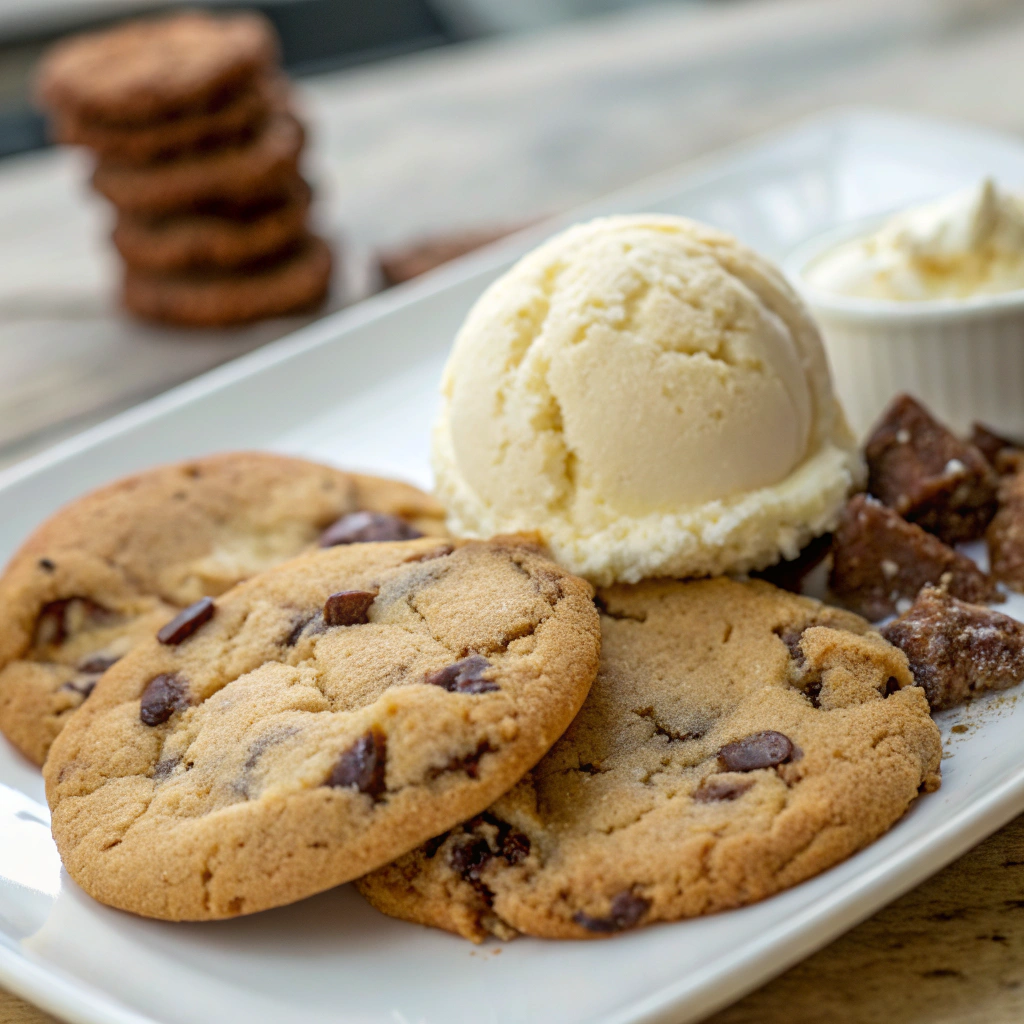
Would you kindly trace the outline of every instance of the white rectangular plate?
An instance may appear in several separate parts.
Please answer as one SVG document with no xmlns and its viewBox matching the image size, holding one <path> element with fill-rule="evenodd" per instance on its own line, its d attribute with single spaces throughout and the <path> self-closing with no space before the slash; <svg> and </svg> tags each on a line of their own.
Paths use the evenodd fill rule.
<svg viewBox="0 0 1024 1024">
<path fill-rule="evenodd" d="M 923 798 L 887 836 L 837 868 L 759 905 L 694 921 L 652 927 L 607 941 L 554 943 L 525 939 L 475 948 L 461 939 L 381 917 L 346 886 L 294 906 L 223 924 L 173 925 L 137 919 L 92 903 L 63 875 L 47 830 L 40 775 L 0 742 L 0 983 L 72 1021 L 184 1024 L 310 1022 L 357 1024 L 503 1024 L 548 1021 L 566 1024 L 691 1021 L 738 997 L 821 945 L 948 862 L 1024 809 L 1024 759 L 1019 752 L 1024 710 L 1010 694 L 941 717 L 947 752 L 941 791 Z M 0 553 L 6 556 L 43 516 L 87 488 L 155 462 L 236 447 L 266 447 L 430 484 L 427 450 L 436 383 L 451 338 L 473 300 L 511 261 L 553 229 L 550 223 L 328 319 L 148 403 L 0 475 Z M 778 259 L 811 234 L 995 174 L 1006 186 L 1024 186 L 1024 145 L 982 131 L 867 111 L 834 114 L 715 157 L 578 211 L 570 220 L 601 213 L 655 210 L 686 214 L 721 226 Z M 1023 618 L 1024 598 L 1006 607 Z M 970 723 L 966 732 L 950 733 L 955 723 Z"/>
</svg>

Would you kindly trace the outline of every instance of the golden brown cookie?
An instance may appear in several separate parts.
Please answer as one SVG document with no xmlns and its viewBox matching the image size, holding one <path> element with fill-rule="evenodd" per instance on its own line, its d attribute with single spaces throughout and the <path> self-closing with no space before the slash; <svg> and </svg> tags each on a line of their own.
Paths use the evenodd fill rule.
<svg viewBox="0 0 1024 1024">
<path fill-rule="evenodd" d="M 193 11 L 127 22 L 110 29 L 74 36 L 55 44 L 40 65 L 36 86 L 37 97 L 43 106 L 84 118 L 120 125 L 138 124 L 177 114 L 209 110 L 271 68 L 278 58 L 274 30 L 264 17 L 250 12 L 225 15 Z"/>
<path fill-rule="evenodd" d="M 594 938 L 648 923 L 692 917 L 754 902 L 821 872 L 877 838 L 901 817 L 919 793 L 939 786 L 940 738 L 922 689 L 914 685 L 905 657 L 858 617 L 758 582 L 740 583 L 721 578 L 698 582 L 653 581 L 598 591 L 602 636 L 601 668 L 585 705 L 563 737 L 525 778 L 486 812 L 356 883 L 373 905 L 390 915 L 450 930 L 478 942 L 490 933 L 508 939 L 519 933 L 552 938 Z"/>
<path fill-rule="evenodd" d="M 523 542 L 501 538 L 485 542 L 416 541 L 339 547 L 298 558 L 239 585 L 216 599 L 203 617 L 181 624 L 172 635 L 143 641 L 111 669 L 55 742 L 45 769 L 54 836 L 68 872 L 92 897 L 128 911 L 171 920 L 207 920 L 249 913 L 301 899 L 373 869 L 487 806 L 542 756 L 580 708 L 598 668 L 599 625 L 590 587 Z"/>
<path fill-rule="evenodd" d="M 123 164 L 144 164 L 173 158 L 188 150 L 210 148 L 214 145 L 237 144 L 250 138 L 264 125 L 272 109 L 277 108 L 283 91 L 277 80 L 264 77 L 207 109 L 166 117 L 143 124 L 126 126 L 81 118 L 71 113 L 56 112 L 51 130 L 55 141 L 64 144 L 88 146 L 104 159 Z"/>
<path fill-rule="evenodd" d="M 358 475 L 295 458 L 252 452 L 221 454 L 148 470 L 101 488 L 67 505 L 40 526 L 13 556 L 0 581 L 0 729 L 27 757 L 41 764 L 52 741 L 107 667 L 185 607 L 206 596 L 216 596 L 243 579 L 314 546 L 323 531 L 332 527 L 324 542 L 337 543 L 443 533 L 443 512 L 430 496 L 399 482 Z M 363 510 L 379 513 L 382 519 L 356 514 Z"/>
<path fill-rule="evenodd" d="M 118 217 L 113 234 L 114 244 L 127 264 L 136 269 L 161 273 L 183 271 L 237 268 L 272 256 L 293 245 L 306 234 L 305 224 L 311 200 L 311 189 L 301 178 L 296 177 L 284 197 L 230 215 L 196 212 L 153 218 L 121 213 Z"/>
<path fill-rule="evenodd" d="M 193 327 L 228 326 L 266 318 L 300 313 L 315 308 L 328 294 L 332 267 L 331 253 L 326 243 L 316 236 L 307 236 L 297 247 L 271 261 L 229 272 L 157 274 L 128 267 L 125 275 L 123 299 L 126 308 L 140 317 L 170 324 Z"/>
<path fill-rule="evenodd" d="M 298 159 L 304 140 L 303 128 L 290 114 L 274 114 L 253 138 L 242 144 L 186 153 L 176 158 L 140 166 L 101 160 L 93 175 L 93 187 L 126 213 L 152 216 L 193 210 L 206 204 L 219 203 L 242 207 L 284 194 L 297 174 Z"/>
</svg>

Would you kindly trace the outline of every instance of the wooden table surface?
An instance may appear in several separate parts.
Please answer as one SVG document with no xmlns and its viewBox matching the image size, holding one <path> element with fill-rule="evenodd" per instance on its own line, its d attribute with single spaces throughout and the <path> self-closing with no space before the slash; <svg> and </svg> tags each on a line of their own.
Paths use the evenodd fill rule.
<svg viewBox="0 0 1024 1024">
<path fill-rule="evenodd" d="M 466 45 L 307 81 L 302 91 L 313 130 L 308 165 L 320 191 L 319 223 L 347 254 L 334 306 L 370 288 L 367 254 L 375 247 L 434 232 L 520 222 L 573 205 L 724 144 L 840 103 L 870 103 L 976 121 L 1024 136 L 1024 0 L 761 0 L 698 9 L 659 7 L 525 37 Z M 11 462 L 84 425 L 291 329 L 295 322 L 279 322 L 244 331 L 183 333 L 142 327 L 120 316 L 112 299 L 117 269 L 105 242 L 107 211 L 84 189 L 85 166 L 79 154 L 48 151 L 0 163 L 0 462 Z M 1024 1019 L 1024 823 L 1023 818 L 839 940 L 712 1019 L 717 1024 L 866 1024 L 877 1021 L 923 1024 L 997 1024 Z M 0 1024 L 33 1024 L 50 1018 L 0 991 Z"/>
</svg>

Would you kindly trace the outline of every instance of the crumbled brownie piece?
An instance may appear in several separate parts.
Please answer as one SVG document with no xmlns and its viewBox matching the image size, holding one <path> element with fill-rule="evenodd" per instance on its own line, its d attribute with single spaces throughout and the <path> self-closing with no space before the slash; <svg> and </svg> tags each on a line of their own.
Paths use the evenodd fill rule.
<svg viewBox="0 0 1024 1024">
<path fill-rule="evenodd" d="M 1018 450 L 1021 446 L 1017 443 L 997 433 L 979 422 L 974 422 L 970 442 L 982 452 L 991 464 L 998 469 L 997 463 L 1000 455 L 1004 452 Z"/>
<path fill-rule="evenodd" d="M 977 447 L 960 439 L 933 418 L 929 412 L 905 393 L 894 400 L 867 442 L 865 451 L 869 472 L 869 492 L 909 521 L 916 523 L 949 544 L 980 537 L 995 512 L 996 477 L 987 459 Z"/>
<path fill-rule="evenodd" d="M 1014 459 L 1012 464 L 1005 453 L 999 456 L 1001 466 L 1005 464 L 1006 472 L 1001 479 L 998 494 L 999 508 L 986 533 L 991 573 L 998 580 L 1017 591 L 1024 591 L 1024 459 Z"/>
<path fill-rule="evenodd" d="M 973 562 L 916 525 L 901 518 L 895 511 L 868 497 L 859 494 L 849 501 L 834 537 L 830 590 L 847 606 L 874 621 L 896 612 L 901 601 L 913 601 L 923 585 L 944 582 L 951 594 L 964 600 L 979 602 L 1002 600 L 994 581 L 979 570 Z"/>
<path fill-rule="evenodd" d="M 1006 689 L 1024 680 L 1024 624 L 986 607 L 961 601 L 938 588 L 926 587 L 921 591 L 912 607 L 881 630 L 883 636 L 906 654 L 918 685 L 922 686 L 933 709 L 949 708 L 982 691 Z"/>
<path fill-rule="evenodd" d="M 762 570 L 751 572 L 750 576 L 765 580 L 782 589 L 798 594 L 802 592 L 807 579 L 831 553 L 833 540 L 831 534 L 823 534 L 809 542 L 794 559 L 781 561 Z"/>
</svg>

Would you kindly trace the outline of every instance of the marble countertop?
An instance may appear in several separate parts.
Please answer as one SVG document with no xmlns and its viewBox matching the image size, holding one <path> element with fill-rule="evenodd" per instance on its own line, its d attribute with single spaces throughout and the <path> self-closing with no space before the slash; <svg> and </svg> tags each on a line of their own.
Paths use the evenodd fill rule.
<svg viewBox="0 0 1024 1024">
<path fill-rule="evenodd" d="M 837 104 L 866 103 L 965 119 L 1024 135 L 1024 0 L 754 0 L 704 8 L 660 6 L 526 36 L 447 48 L 302 82 L 301 93 L 312 130 L 308 169 L 318 188 L 317 222 L 345 254 L 333 306 L 372 289 L 372 250 L 431 233 L 518 223 L 572 206 L 721 146 Z M 0 162 L 0 463 L 9 463 L 54 440 L 294 328 L 296 321 L 279 321 L 233 332 L 182 332 L 143 326 L 117 312 L 117 264 L 106 241 L 108 212 L 86 189 L 87 163 L 78 152 L 50 151 Z M 907 1021 L 923 1024 L 1019 1021 L 1024 1012 L 1024 823 L 1018 821 L 911 893 L 778 979 L 713 1018 L 716 1024 Z M 0 992 L 0 1024 L 49 1019 Z"/>
</svg>

